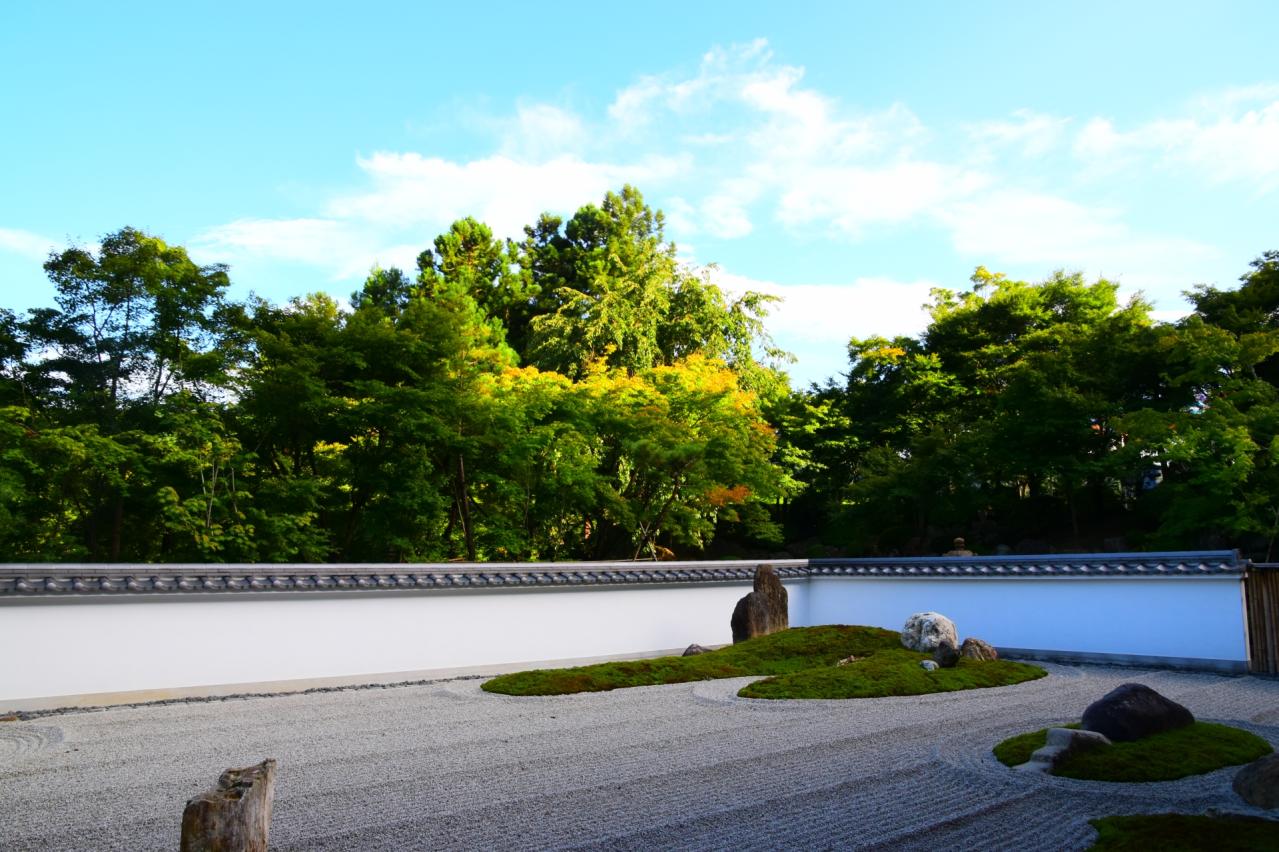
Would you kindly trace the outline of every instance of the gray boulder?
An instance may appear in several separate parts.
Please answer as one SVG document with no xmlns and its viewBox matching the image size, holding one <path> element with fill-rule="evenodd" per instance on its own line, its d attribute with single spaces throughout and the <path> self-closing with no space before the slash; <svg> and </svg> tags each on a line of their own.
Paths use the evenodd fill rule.
<svg viewBox="0 0 1279 852">
<path fill-rule="evenodd" d="M 772 565 L 760 565 L 755 569 L 753 591 L 739 600 L 732 615 L 730 623 L 734 643 L 788 629 L 789 621 L 788 594 Z"/>
<path fill-rule="evenodd" d="M 1103 734 L 1113 741 L 1132 741 L 1158 733 L 1190 725 L 1195 721 L 1193 714 L 1185 707 L 1163 696 L 1149 687 L 1138 683 L 1127 683 L 1118 687 L 1087 707 L 1082 718 L 1082 728 Z"/>
<path fill-rule="evenodd" d="M 923 669 L 930 672 L 938 670 L 941 667 L 933 660 L 927 659 L 921 661 L 920 664 Z"/>
<path fill-rule="evenodd" d="M 950 640 L 944 638 L 938 644 L 933 653 L 933 660 L 942 668 L 954 668 L 960 659 L 960 652 Z"/>
<path fill-rule="evenodd" d="M 1090 731 L 1065 728 L 1049 728 L 1045 746 L 1035 751 L 1028 762 L 1014 768 L 1020 771 L 1035 771 L 1048 773 L 1072 754 L 1101 747 L 1111 746 L 1111 741 L 1102 734 Z"/>
<path fill-rule="evenodd" d="M 711 649 L 706 648 L 695 643 L 689 645 L 682 654 L 682 656 L 689 656 L 698 655 L 710 652 Z"/>
<path fill-rule="evenodd" d="M 994 647 L 980 639 L 969 637 L 960 646 L 959 653 L 961 657 L 982 661 L 993 661 L 998 659 L 998 653 Z"/>
<path fill-rule="evenodd" d="M 1233 790 L 1247 803 L 1265 809 L 1279 808 L 1279 753 L 1272 753 L 1247 765 L 1237 773 L 1232 783 Z"/>
<path fill-rule="evenodd" d="M 959 643 L 955 625 L 950 619 L 936 612 L 921 612 L 913 615 L 907 620 L 901 634 L 901 640 L 904 647 L 918 652 L 931 653 L 943 639 L 949 640 L 953 646 L 958 647 Z"/>
</svg>

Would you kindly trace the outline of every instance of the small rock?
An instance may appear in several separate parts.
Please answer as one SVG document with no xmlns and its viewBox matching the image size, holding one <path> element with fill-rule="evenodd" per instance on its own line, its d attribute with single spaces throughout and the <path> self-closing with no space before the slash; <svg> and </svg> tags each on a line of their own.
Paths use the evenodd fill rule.
<svg viewBox="0 0 1279 852">
<path fill-rule="evenodd" d="M 789 626 L 788 594 L 772 565 L 760 565 L 755 569 L 753 591 L 739 600 L 731 616 L 730 624 L 734 644 L 754 637 L 786 630 Z"/>
<path fill-rule="evenodd" d="M 847 665 L 858 660 L 860 658 L 851 655 L 837 661 L 835 665 L 838 667 L 846 666 Z"/>
<path fill-rule="evenodd" d="M 1046 744 L 1034 752 L 1027 763 L 1014 767 L 1020 771 L 1035 771 L 1048 773 L 1072 754 L 1111 745 L 1111 741 L 1102 734 L 1090 731 L 1065 728 L 1049 728 L 1047 735 Z"/>
<path fill-rule="evenodd" d="M 998 660 L 998 653 L 995 648 L 982 640 L 973 637 L 965 639 L 959 650 L 960 657 L 982 661 L 991 661 Z"/>
<path fill-rule="evenodd" d="M 937 646 L 933 653 L 933 659 L 942 668 L 953 668 L 959 662 L 960 654 L 954 643 L 947 639 L 942 639 Z"/>
<path fill-rule="evenodd" d="M 1161 732 L 1191 725 L 1196 720 L 1188 709 L 1140 683 L 1126 683 L 1108 693 L 1085 710 L 1082 719 L 1082 728 L 1103 734 L 1113 741 L 1132 741 Z"/>
<path fill-rule="evenodd" d="M 920 662 L 921 667 L 927 671 L 936 671 L 941 667 L 933 660 L 927 659 Z"/>
<path fill-rule="evenodd" d="M 1233 790 L 1247 803 L 1265 809 L 1279 808 L 1279 753 L 1272 753 L 1247 765 L 1237 773 L 1232 783 Z"/>
<path fill-rule="evenodd" d="M 902 630 L 901 639 L 903 646 L 911 650 L 928 653 L 934 651 L 941 640 L 948 639 L 955 647 L 959 645 L 956 628 L 950 619 L 936 612 L 921 612 L 910 616 Z"/>
<path fill-rule="evenodd" d="M 712 650 L 695 643 L 689 645 L 682 654 L 682 656 L 689 656 L 698 655 L 710 652 Z"/>
</svg>

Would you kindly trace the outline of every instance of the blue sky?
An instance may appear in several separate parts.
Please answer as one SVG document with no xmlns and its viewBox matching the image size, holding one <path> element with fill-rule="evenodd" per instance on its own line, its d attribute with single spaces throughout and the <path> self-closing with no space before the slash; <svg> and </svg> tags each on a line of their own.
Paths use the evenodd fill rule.
<svg viewBox="0 0 1279 852">
<path fill-rule="evenodd" d="M 200 262 L 229 262 L 237 297 L 252 291 L 278 301 L 313 290 L 349 295 L 372 265 L 405 264 L 455 217 L 475 215 L 511 237 L 543 210 L 568 213 L 629 181 L 668 214 L 668 231 L 689 263 L 716 263 L 725 287 L 765 289 L 786 299 L 770 323 L 779 342 L 797 353 L 796 383 L 820 380 L 843 369 L 847 337 L 919 332 L 929 287 L 963 287 L 977 264 L 1033 280 L 1061 267 L 1118 280 L 1127 294 L 1142 290 L 1165 318 L 1186 310 L 1180 292 L 1199 282 L 1232 287 L 1254 256 L 1279 245 L 1279 72 L 1272 41 L 1279 14 L 1277 3 L 755 3 L 739 1 L 607 6 L 598 3 L 496 4 L 5 3 L 0 20 L 0 305 L 18 310 L 49 303 L 53 294 L 39 266 L 48 250 L 132 225 L 186 246 Z"/>
</svg>

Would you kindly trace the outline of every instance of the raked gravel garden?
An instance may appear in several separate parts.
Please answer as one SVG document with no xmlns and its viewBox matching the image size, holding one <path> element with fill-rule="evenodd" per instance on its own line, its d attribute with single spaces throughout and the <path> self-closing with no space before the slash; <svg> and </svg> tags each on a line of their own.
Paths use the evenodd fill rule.
<svg viewBox="0 0 1279 852">
<path fill-rule="evenodd" d="M 1237 765 L 1161 783 L 1092 781 L 1014 770 L 997 759 L 991 749 L 1011 737 L 1079 719 L 1087 705 L 1124 682 L 1140 682 L 1190 709 L 1200 722 L 1223 724 L 1279 745 L 1279 680 L 1112 667 L 1039 664 L 1045 674 L 1008 685 L 919 694 L 850 698 L 750 698 L 742 691 L 760 678 L 723 671 L 646 686 L 560 695 L 510 695 L 484 688 L 486 678 L 45 714 L 0 723 L 0 849 L 173 849 L 184 803 L 225 769 L 273 757 L 279 762 L 271 843 L 273 849 L 555 848 L 840 849 L 1086 849 L 1098 839 L 1091 818 L 1168 812 L 1275 816 L 1243 802 L 1230 787 Z M 901 655 L 884 641 L 873 655 L 874 633 L 845 634 L 843 640 L 863 643 L 851 665 L 822 660 L 821 690 L 866 680 L 849 672 L 882 652 L 885 665 Z"/>
</svg>

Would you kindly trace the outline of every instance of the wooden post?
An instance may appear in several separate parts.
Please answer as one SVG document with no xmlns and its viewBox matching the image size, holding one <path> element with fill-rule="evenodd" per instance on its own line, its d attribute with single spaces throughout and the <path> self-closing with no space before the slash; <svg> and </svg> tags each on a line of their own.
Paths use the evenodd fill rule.
<svg viewBox="0 0 1279 852">
<path fill-rule="evenodd" d="M 257 765 L 240 769 L 228 769 L 221 775 L 215 788 L 205 792 L 188 801 L 182 816 L 180 852 L 267 852 L 276 765 L 275 759 L 268 759 Z"/>
</svg>

